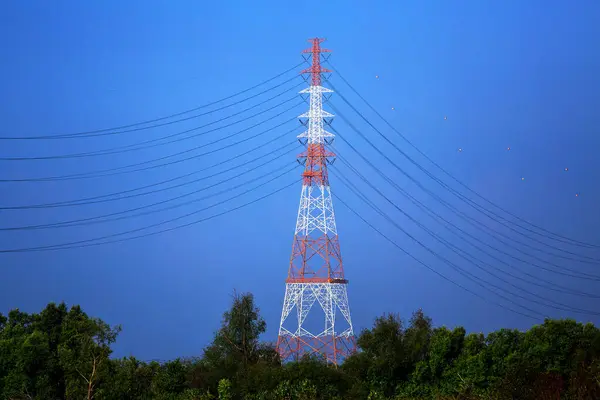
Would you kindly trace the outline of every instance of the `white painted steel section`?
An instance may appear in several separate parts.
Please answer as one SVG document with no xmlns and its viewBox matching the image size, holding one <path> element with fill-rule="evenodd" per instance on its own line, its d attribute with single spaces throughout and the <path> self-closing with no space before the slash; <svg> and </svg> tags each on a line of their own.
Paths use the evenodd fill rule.
<svg viewBox="0 0 600 400">
<path fill-rule="evenodd" d="M 312 232 L 317 230 L 325 234 L 337 235 L 337 230 L 333 205 L 331 191 L 329 186 L 313 186 L 303 185 L 300 198 L 300 204 L 297 219 L 295 234 L 307 236 Z"/>
<path fill-rule="evenodd" d="M 337 231 L 331 193 L 329 186 L 311 186 L 303 185 L 300 200 L 300 205 L 298 213 L 295 234 L 300 234 L 308 236 L 312 232 L 317 230 L 325 234 L 337 235 Z M 321 144 L 325 143 L 325 138 L 333 138 L 334 135 L 324 130 L 324 118 L 332 118 L 335 116 L 322 109 L 322 93 L 332 93 L 332 90 L 321 86 L 311 86 L 299 92 L 310 95 L 309 106 L 309 111 L 299 116 L 299 118 L 308 118 L 308 130 L 297 136 L 300 138 L 306 138 L 308 144 Z"/>
<path fill-rule="evenodd" d="M 310 86 L 310 87 L 299 92 L 303 94 L 310 93 L 309 104 L 309 111 L 299 116 L 299 118 L 308 119 L 308 130 L 297 136 L 299 138 L 308 138 L 307 144 L 324 143 L 324 138 L 334 138 L 333 134 L 324 130 L 324 118 L 332 118 L 335 116 L 322 109 L 322 93 L 332 93 L 332 90 L 321 86 Z"/>
<path fill-rule="evenodd" d="M 354 335 L 347 293 L 347 284 L 343 283 L 287 283 L 279 332 L 280 336 L 312 338 L 326 336 L 349 337 Z M 305 328 L 304 323 L 309 312 L 317 304 L 324 313 L 325 319 L 322 331 L 316 331 Z M 335 316 L 338 309 L 343 317 L 343 321 L 336 321 Z M 296 317 L 294 322 L 288 320 L 290 316 L 296 307 Z M 339 331 L 340 325 L 344 330 Z"/>
</svg>

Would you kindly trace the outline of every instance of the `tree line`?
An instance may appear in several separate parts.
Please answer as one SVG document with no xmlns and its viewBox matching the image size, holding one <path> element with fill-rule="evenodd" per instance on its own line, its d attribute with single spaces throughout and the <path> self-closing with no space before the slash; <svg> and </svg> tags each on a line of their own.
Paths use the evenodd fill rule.
<svg viewBox="0 0 600 400">
<path fill-rule="evenodd" d="M 553 399 L 600 400 L 600 330 L 591 323 L 583 324 L 570 319 L 548 320 L 525 331 L 502 329 L 488 334 L 474 333 L 467 334 L 464 328 L 434 327 L 431 319 L 418 309 L 407 322 L 394 313 L 376 318 L 372 327 L 361 332 L 356 340 L 360 350 L 336 368 L 315 357 L 306 357 L 298 361 L 282 364 L 273 344 L 260 341 L 260 337 L 266 330 L 266 324 L 251 294 L 235 294 L 230 309 L 223 314 L 222 323 L 213 340 L 198 357 L 177 359 L 166 362 L 144 362 L 134 358 L 111 358 L 111 349 L 121 329 L 89 316 L 78 306 L 51 303 L 39 313 L 29 314 L 15 309 L 0 317 L 0 399 L 13 400 L 95 399 L 100 400 L 213 400 L 349 399 L 366 400 L 451 399 L 530 400 Z"/>
</svg>

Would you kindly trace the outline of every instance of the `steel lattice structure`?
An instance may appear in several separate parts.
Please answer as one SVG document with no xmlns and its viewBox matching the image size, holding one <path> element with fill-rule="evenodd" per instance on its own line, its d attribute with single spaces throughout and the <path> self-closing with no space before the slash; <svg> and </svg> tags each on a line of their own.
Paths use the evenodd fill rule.
<svg viewBox="0 0 600 400">
<path fill-rule="evenodd" d="M 309 110 L 298 117 L 308 130 L 297 136 L 307 149 L 298 156 L 298 161 L 305 166 L 302 176 L 303 180 L 295 232 L 277 343 L 277 349 L 283 361 L 296 360 L 305 355 L 315 355 L 323 357 L 326 361 L 337 365 L 347 356 L 355 351 L 356 347 L 347 294 L 347 282 L 344 272 L 327 169 L 327 165 L 333 162 L 335 155 L 326 148 L 332 142 L 334 135 L 324 130 L 334 116 L 322 109 L 323 94 L 334 92 L 321 85 L 321 73 L 332 72 L 321 66 L 321 54 L 330 51 L 319 47 L 325 39 L 315 38 L 310 40 L 312 47 L 302 52 L 312 55 L 312 65 L 300 73 L 310 75 L 310 86 L 299 93 L 310 95 Z M 315 313 L 323 315 L 320 322 L 311 327 L 306 317 Z"/>
</svg>

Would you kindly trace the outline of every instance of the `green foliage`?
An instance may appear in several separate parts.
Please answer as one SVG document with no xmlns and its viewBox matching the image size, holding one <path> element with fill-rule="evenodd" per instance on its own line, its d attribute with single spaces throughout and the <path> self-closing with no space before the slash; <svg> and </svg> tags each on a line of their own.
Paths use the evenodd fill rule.
<svg viewBox="0 0 600 400">
<path fill-rule="evenodd" d="M 64 304 L 56 305 L 51 303 L 39 314 L 29 314 L 14 310 L 10 311 L 7 318 L 1 317 L 2 327 L 0 334 L 0 393 L 9 398 L 39 398 L 90 399 L 95 397 L 98 385 L 105 379 L 110 363 L 109 357 L 111 352 L 110 346 L 115 340 L 120 328 L 110 326 L 100 320 L 90 318 L 78 307 L 72 307 L 69 311 Z"/>
<path fill-rule="evenodd" d="M 231 382 L 227 379 L 222 379 L 219 381 L 218 388 L 218 395 L 219 400 L 232 400 L 233 394 L 232 396 L 232 391 Z"/>
<path fill-rule="evenodd" d="M 496 400 L 513 399 L 532 400 L 558 398 L 571 400 L 600 399 L 600 330 L 592 324 L 583 324 L 570 320 L 547 320 L 525 332 L 503 329 L 488 334 L 466 333 L 464 328 L 433 327 L 432 321 L 418 309 L 406 323 L 398 316 L 391 314 L 376 318 L 372 327 L 361 332 L 357 341 L 361 351 L 348 358 L 339 369 L 311 356 L 282 366 L 273 345 L 259 341 L 267 327 L 251 294 L 235 294 L 230 309 L 224 313 L 221 326 L 201 357 L 194 359 L 178 359 L 162 363 L 146 363 L 135 358 L 111 359 L 111 347 L 121 329 L 86 315 L 77 305 L 69 309 L 65 304 L 50 304 L 38 314 L 29 314 L 13 309 L 5 316 L 0 313 L 0 399 L 16 399 L 175 400 L 342 400 L 427 399 Z"/>
<path fill-rule="evenodd" d="M 114 343 L 121 327 L 111 328 L 108 324 L 98 319 L 90 318 L 76 305 L 68 313 L 62 321 L 61 341 L 58 347 L 58 361 L 65 374 L 66 394 L 67 399 L 79 399 L 83 398 L 90 399 L 94 398 L 98 383 L 106 376 L 111 352 L 110 345 Z"/>
<path fill-rule="evenodd" d="M 234 294 L 233 304 L 230 310 L 224 313 L 223 319 L 221 327 L 215 336 L 213 343 L 205 349 L 204 354 L 206 362 L 216 365 L 224 363 L 231 363 L 240 364 L 245 368 L 251 363 L 255 362 L 262 356 L 264 356 L 262 348 L 259 341 L 259 336 L 266 331 L 266 322 L 260 317 L 259 310 L 254 303 L 254 299 L 252 294 Z"/>
</svg>

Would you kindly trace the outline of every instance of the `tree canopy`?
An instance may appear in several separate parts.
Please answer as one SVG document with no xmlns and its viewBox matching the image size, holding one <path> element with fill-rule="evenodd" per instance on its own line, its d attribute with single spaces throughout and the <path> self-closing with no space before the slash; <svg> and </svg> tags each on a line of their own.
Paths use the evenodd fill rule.
<svg viewBox="0 0 600 400">
<path fill-rule="evenodd" d="M 308 358 L 282 365 L 273 345 L 259 340 L 267 327 L 251 294 L 234 294 L 230 309 L 224 313 L 222 322 L 212 341 L 198 357 L 164 362 L 144 362 L 134 358 L 112 358 L 111 349 L 121 329 L 89 316 L 78 306 L 51 303 L 38 314 L 28 314 L 15 309 L 0 317 L 0 399 L 22 400 L 26 399 L 169 400 L 247 399 L 251 400 L 288 399 L 368 399 L 372 400 L 395 399 L 525 399 L 600 399 L 600 330 L 592 324 L 584 324 L 571 320 L 546 320 L 524 332 L 505 328 L 488 334 L 467 333 L 464 328 L 435 327 L 431 319 L 418 309 L 407 321 L 394 314 L 384 315 L 375 319 L 372 327 L 361 332 L 357 341 L 360 350 L 338 367 L 324 364 L 320 359 Z"/>
</svg>

